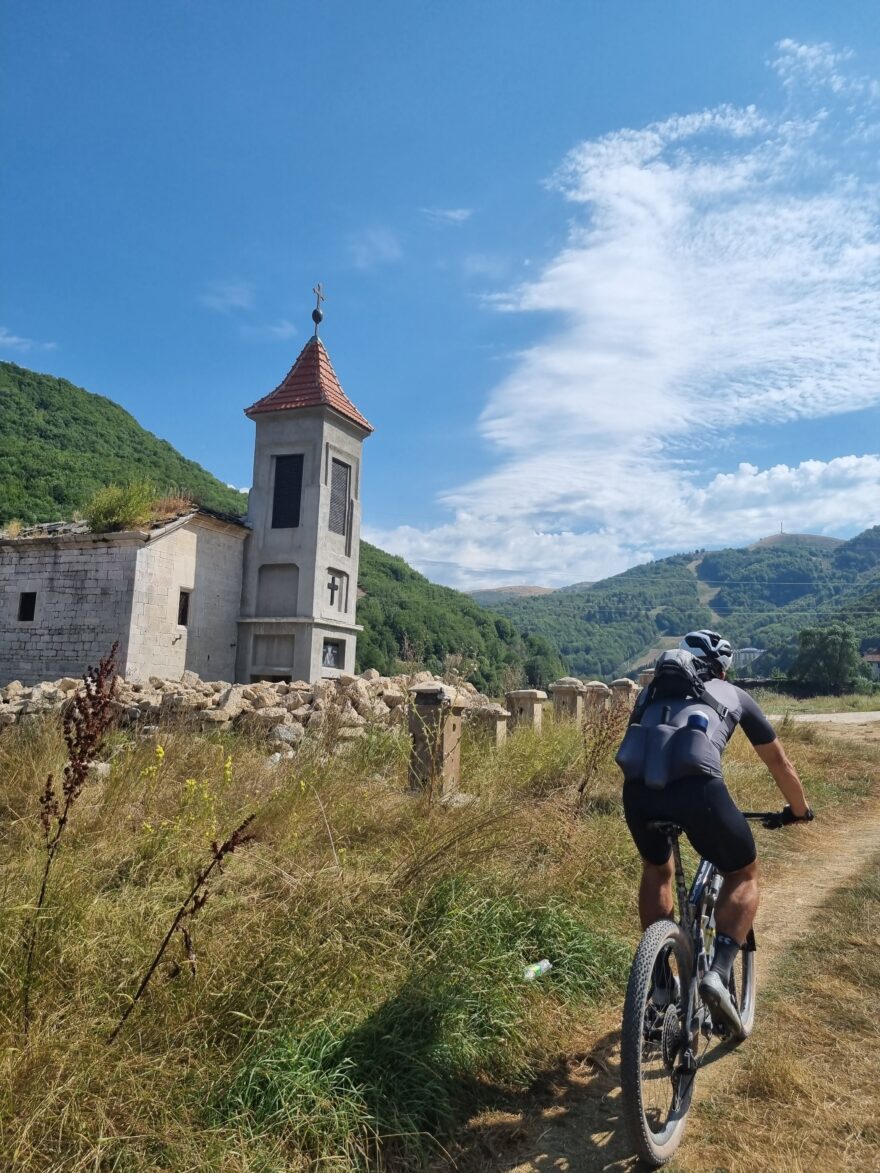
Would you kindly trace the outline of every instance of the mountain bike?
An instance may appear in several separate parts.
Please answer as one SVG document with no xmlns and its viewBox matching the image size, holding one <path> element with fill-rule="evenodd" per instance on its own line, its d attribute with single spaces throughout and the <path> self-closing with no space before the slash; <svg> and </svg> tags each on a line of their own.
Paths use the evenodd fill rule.
<svg viewBox="0 0 880 1173">
<path fill-rule="evenodd" d="M 713 1037 L 730 1038 L 726 1028 L 715 1026 L 698 992 L 698 984 L 711 966 L 715 939 L 715 906 L 723 879 L 709 860 L 701 859 L 689 891 L 686 886 L 679 841 L 683 829 L 673 822 L 656 822 L 648 825 L 668 836 L 673 853 L 679 921 L 666 919 L 653 923 L 642 935 L 631 969 L 623 1013 L 621 1048 L 622 1110 L 636 1154 L 654 1168 L 668 1163 L 681 1142 L 693 1093 L 696 1074 Z M 756 987 L 754 956 L 756 945 L 754 933 L 751 929 L 732 970 L 729 988 L 744 1027 L 740 1038 L 748 1038 L 754 1022 Z M 775 812 L 743 812 L 747 819 L 760 821 L 771 830 L 784 825 L 783 816 Z"/>
</svg>

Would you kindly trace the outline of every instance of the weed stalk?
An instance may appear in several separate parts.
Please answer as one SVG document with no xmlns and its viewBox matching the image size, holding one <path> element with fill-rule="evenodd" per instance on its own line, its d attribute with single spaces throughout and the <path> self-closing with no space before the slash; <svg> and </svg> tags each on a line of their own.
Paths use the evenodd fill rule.
<svg viewBox="0 0 880 1173">
<path fill-rule="evenodd" d="M 210 893 L 209 886 L 214 875 L 223 873 L 222 861 L 240 847 L 254 840 L 256 836 L 248 830 L 255 816 L 250 814 L 222 843 L 212 842 L 210 860 L 198 873 L 188 894 L 177 910 L 171 924 L 148 966 L 134 995 L 107 1040 L 108 1045 L 116 1039 L 128 1018 L 145 992 L 169 945 L 179 928 L 182 932 L 186 956 L 192 972 L 195 973 L 195 956 L 191 937 L 185 922 L 192 919 L 203 907 Z"/>
<path fill-rule="evenodd" d="M 40 817 L 43 831 L 45 856 L 39 893 L 27 934 L 22 995 L 23 1033 L 28 1037 L 32 1015 L 31 1000 L 35 957 L 43 909 L 45 905 L 52 867 L 59 851 L 62 837 L 68 825 L 71 809 L 81 793 L 91 767 L 114 720 L 113 699 L 117 677 L 116 662 L 118 643 L 114 643 L 109 654 L 101 660 L 97 668 L 89 667 L 83 678 L 83 688 L 78 691 L 63 720 L 63 733 L 68 752 L 68 761 L 64 768 L 60 794 L 56 788 L 54 777 L 50 772 L 40 798 Z"/>
</svg>

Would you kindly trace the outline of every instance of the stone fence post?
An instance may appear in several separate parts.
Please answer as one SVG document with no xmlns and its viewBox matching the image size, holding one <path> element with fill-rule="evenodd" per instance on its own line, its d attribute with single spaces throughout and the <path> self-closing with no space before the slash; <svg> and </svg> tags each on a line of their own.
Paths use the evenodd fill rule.
<svg viewBox="0 0 880 1173">
<path fill-rule="evenodd" d="M 584 713 L 584 700 L 586 689 L 584 683 L 580 679 L 572 677 L 563 677 L 549 686 L 549 690 L 553 698 L 554 714 L 557 721 L 572 720 L 578 723 L 582 721 Z"/>
<path fill-rule="evenodd" d="M 654 670 L 650 669 L 641 672 L 638 679 L 638 684 L 640 688 L 644 688 L 651 683 L 654 677 Z"/>
<path fill-rule="evenodd" d="M 467 712 L 467 719 L 478 724 L 488 731 L 492 744 L 497 748 L 503 745 L 506 741 L 508 729 L 508 723 L 511 713 L 499 704 L 490 704 L 470 708 Z"/>
<path fill-rule="evenodd" d="M 536 733 L 540 733 L 542 726 L 543 704 L 548 698 L 546 692 L 534 689 L 522 689 L 512 691 L 506 694 L 506 702 L 511 714 L 511 722 L 512 728 L 521 725 L 533 729 Z"/>
<path fill-rule="evenodd" d="M 592 681 L 584 685 L 585 693 L 584 698 L 586 715 L 587 719 L 594 718 L 606 710 L 609 704 L 611 696 L 611 691 L 607 685 L 600 681 Z"/>
<path fill-rule="evenodd" d="M 420 684 L 410 689 L 411 700 L 408 719 L 411 744 L 409 779 L 411 788 L 419 790 L 434 790 L 441 795 L 457 789 L 460 781 L 460 749 L 464 703 L 454 688 L 435 682 Z"/>
<path fill-rule="evenodd" d="M 639 689 L 638 685 L 632 680 L 628 678 L 619 678 L 611 683 L 612 708 L 619 711 L 632 712 Z"/>
</svg>

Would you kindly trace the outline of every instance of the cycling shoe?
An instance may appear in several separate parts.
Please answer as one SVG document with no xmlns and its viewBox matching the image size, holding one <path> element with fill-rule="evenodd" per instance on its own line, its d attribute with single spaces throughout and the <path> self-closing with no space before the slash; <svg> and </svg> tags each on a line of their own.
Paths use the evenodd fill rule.
<svg viewBox="0 0 880 1173">
<path fill-rule="evenodd" d="M 717 972 L 710 970 L 700 982 L 698 987 L 700 996 L 709 1009 L 714 1025 L 727 1028 L 736 1037 L 742 1037 L 743 1031 L 741 1019 L 728 989 Z"/>
</svg>

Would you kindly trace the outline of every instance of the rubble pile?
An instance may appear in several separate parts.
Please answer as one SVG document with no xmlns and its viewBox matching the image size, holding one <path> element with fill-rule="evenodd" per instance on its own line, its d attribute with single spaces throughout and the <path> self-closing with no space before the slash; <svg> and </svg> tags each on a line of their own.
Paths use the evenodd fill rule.
<svg viewBox="0 0 880 1173">
<path fill-rule="evenodd" d="M 203 681 L 193 672 L 185 672 L 179 681 L 150 677 L 148 681 L 118 679 L 115 697 L 120 723 L 148 727 L 173 722 L 203 730 L 239 729 L 264 734 L 275 750 L 293 748 L 308 732 L 319 732 L 342 743 L 363 736 L 369 724 L 406 730 L 409 690 L 430 682 L 451 689 L 426 671 L 407 676 L 387 677 L 370 668 L 361 675 L 343 675 L 311 684 L 301 681 L 236 684 L 220 681 Z M 36 720 L 65 708 L 83 681 L 69 677 L 26 687 L 16 680 L 0 689 L 0 730 L 21 721 Z M 470 683 L 455 685 L 456 701 L 467 711 L 497 708 Z"/>
</svg>

